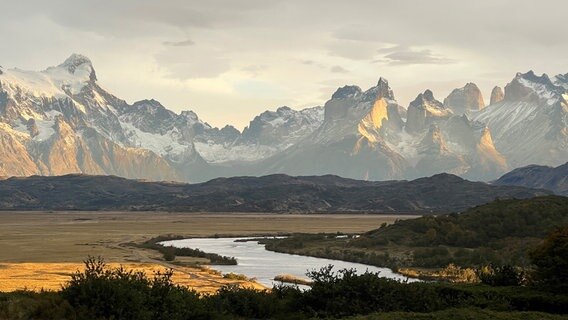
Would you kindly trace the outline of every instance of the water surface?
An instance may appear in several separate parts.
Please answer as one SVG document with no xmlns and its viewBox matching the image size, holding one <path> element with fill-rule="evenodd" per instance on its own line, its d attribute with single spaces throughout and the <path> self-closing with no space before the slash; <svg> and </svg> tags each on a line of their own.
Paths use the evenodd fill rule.
<svg viewBox="0 0 568 320">
<path fill-rule="evenodd" d="M 175 240 L 162 242 L 164 246 L 172 246 L 180 248 L 196 248 L 206 252 L 235 257 L 239 265 L 216 265 L 211 267 L 224 273 L 234 273 L 247 275 L 247 277 L 256 278 L 258 282 L 271 288 L 275 282 L 274 277 L 281 274 L 288 274 L 307 279 L 306 272 L 315 269 L 317 270 L 330 264 L 335 266 L 334 270 L 349 268 L 356 269 L 360 274 L 367 270 L 371 272 L 380 272 L 380 276 L 400 280 L 413 280 L 396 273 L 390 269 L 343 261 L 279 253 L 266 250 L 264 246 L 255 241 L 241 242 L 234 241 L 247 238 L 194 238 L 192 239 Z"/>
</svg>

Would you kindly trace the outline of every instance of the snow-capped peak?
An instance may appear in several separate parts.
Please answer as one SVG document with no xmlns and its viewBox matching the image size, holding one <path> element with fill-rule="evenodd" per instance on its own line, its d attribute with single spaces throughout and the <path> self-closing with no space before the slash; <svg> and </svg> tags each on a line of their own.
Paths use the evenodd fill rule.
<svg viewBox="0 0 568 320">
<path fill-rule="evenodd" d="M 554 84 L 558 86 L 563 87 L 568 93 L 568 73 L 564 74 L 560 74 L 554 77 Z"/>
<path fill-rule="evenodd" d="M 347 85 L 337 89 L 332 95 L 332 99 L 343 99 L 354 98 L 360 95 L 362 92 L 361 88 L 359 86 L 351 85 Z"/>
<path fill-rule="evenodd" d="M 91 62 L 87 57 L 77 54 L 73 54 L 61 64 L 54 67 L 50 67 L 43 71 L 30 71 L 22 70 L 17 68 L 5 70 L 0 76 L 0 82 L 9 94 L 14 94 L 19 91 L 26 91 L 37 97 L 61 97 L 78 94 L 88 83 L 96 81 L 96 75 Z"/>
<path fill-rule="evenodd" d="M 505 99 L 509 101 L 541 101 L 549 105 L 553 105 L 561 101 L 562 97 L 566 90 L 565 88 L 554 83 L 546 73 L 538 77 L 532 70 L 525 73 L 517 73 L 515 77 L 505 88 Z"/>
<path fill-rule="evenodd" d="M 67 69 L 70 73 L 74 73 L 77 68 L 78 67 L 84 64 L 88 64 L 90 66 L 89 67 L 93 68 L 91 60 L 87 57 L 83 55 L 74 53 L 69 57 L 61 64 L 57 67 L 62 67 Z"/>
</svg>

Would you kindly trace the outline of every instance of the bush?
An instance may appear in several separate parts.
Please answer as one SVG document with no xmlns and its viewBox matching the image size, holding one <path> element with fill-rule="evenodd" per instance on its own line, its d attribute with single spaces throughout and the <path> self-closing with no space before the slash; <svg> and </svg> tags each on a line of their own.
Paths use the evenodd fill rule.
<svg viewBox="0 0 568 320">
<path fill-rule="evenodd" d="M 217 294 L 202 296 L 186 288 L 175 285 L 171 280 L 171 271 L 148 278 L 142 273 L 127 271 L 121 268 L 112 269 L 107 267 L 102 259 L 89 258 L 85 262 L 86 268 L 84 272 L 77 272 L 60 293 L 30 293 L 24 292 L 5 294 L 0 293 L 0 318 L 47 319 L 261 319 L 287 319 L 328 318 L 391 312 L 410 312 L 428 314 L 454 308 L 478 308 L 486 310 L 511 311 L 537 311 L 562 314 L 568 314 L 568 295 L 541 291 L 531 287 L 492 287 L 480 284 L 466 285 L 431 283 L 407 283 L 379 277 L 377 273 L 355 274 L 354 270 L 346 269 L 336 271 L 330 266 L 307 273 L 313 282 L 311 290 L 303 291 L 296 286 L 276 286 L 272 290 L 260 291 L 232 285 L 223 287 Z M 503 268 L 498 273 L 510 274 L 510 270 Z M 455 318 L 466 316 L 460 313 Z"/>
<path fill-rule="evenodd" d="M 9 293 L 0 293 L 0 319 L 44 319 L 46 320 L 73 319 L 77 317 L 75 310 L 67 301 L 63 299 L 59 293 L 53 292 L 38 292 L 18 291 Z"/>
<path fill-rule="evenodd" d="M 176 256 L 176 251 L 174 247 L 164 247 L 162 250 L 163 257 L 165 261 L 169 261 L 170 262 L 175 260 Z"/>
<path fill-rule="evenodd" d="M 282 301 L 278 299 L 268 291 L 259 291 L 254 289 L 242 288 L 237 285 L 228 285 L 221 288 L 217 294 L 209 297 L 207 303 L 210 310 L 216 310 L 225 315 L 229 315 L 241 317 L 249 319 L 266 319 L 278 314 L 284 313 Z"/>
<path fill-rule="evenodd" d="M 85 272 L 75 272 L 70 282 L 63 289 L 61 294 L 83 317 L 121 319 L 184 319 L 201 316 L 206 313 L 200 303 L 198 294 L 183 287 L 177 286 L 171 281 L 172 271 L 164 273 L 156 273 L 153 279 L 148 279 L 143 272 L 128 271 L 121 267 L 114 269 L 108 268 L 103 259 L 89 257 L 85 262 Z"/>
<path fill-rule="evenodd" d="M 301 303 L 304 307 L 304 312 L 310 315 L 320 317 L 340 317 L 358 314 L 367 314 L 373 312 L 385 312 L 397 310 L 424 312 L 428 312 L 438 309 L 441 305 L 434 288 L 417 284 L 406 284 L 390 279 L 378 277 L 378 273 L 366 272 L 358 276 L 354 270 L 346 269 L 334 272 L 331 265 L 318 270 L 311 271 L 307 274 L 313 282 L 312 289 L 303 294 Z"/>
<path fill-rule="evenodd" d="M 207 253 L 198 249 L 186 248 L 178 248 L 171 246 L 163 246 L 160 242 L 171 240 L 178 240 L 184 238 L 181 236 L 159 236 L 148 240 L 141 244 L 134 244 L 135 246 L 159 251 L 162 254 L 165 261 L 174 261 L 176 256 L 187 256 L 208 259 L 212 264 L 221 265 L 237 265 L 237 260 L 233 257 L 224 256 L 213 253 Z"/>
<path fill-rule="evenodd" d="M 553 291 L 565 292 L 568 291 L 568 226 L 557 229 L 548 235 L 548 236 L 536 249 L 531 252 L 530 256 L 533 263 L 536 267 L 536 279 L 546 288 Z"/>
<path fill-rule="evenodd" d="M 499 266 L 495 266 L 491 265 L 478 269 L 476 273 L 479 279 L 483 283 L 492 286 L 520 286 L 526 284 L 526 273 L 520 268 L 509 265 Z"/>
</svg>

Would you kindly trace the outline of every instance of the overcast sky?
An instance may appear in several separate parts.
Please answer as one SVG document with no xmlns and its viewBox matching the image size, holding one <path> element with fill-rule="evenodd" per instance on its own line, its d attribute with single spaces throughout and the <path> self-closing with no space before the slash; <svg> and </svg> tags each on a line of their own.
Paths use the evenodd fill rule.
<svg viewBox="0 0 568 320">
<path fill-rule="evenodd" d="M 296 109 L 324 104 L 337 87 L 347 84 L 359 85 L 364 89 L 375 85 L 380 75 L 387 78 L 399 102 L 405 106 L 420 92 L 430 88 L 440 101 L 454 88 L 463 86 L 467 82 L 477 82 L 488 101 L 489 92 L 494 85 L 504 86 L 518 71 L 555 74 L 568 72 L 568 0 L 438 0 L 346 1 L 324 0 L 218 0 L 195 1 L 187 0 L 104 0 L 90 1 L 68 0 L 0 0 L 0 66 L 36 70 L 59 64 L 72 53 L 81 53 L 92 59 L 101 86 L 129 102 L 150 98 L 158 100 L 174 111 L 193 110 L 204 120 L 216 126 L 232 124 L 241 129 L 258 113 L 285 105 Z"/>
</svg>

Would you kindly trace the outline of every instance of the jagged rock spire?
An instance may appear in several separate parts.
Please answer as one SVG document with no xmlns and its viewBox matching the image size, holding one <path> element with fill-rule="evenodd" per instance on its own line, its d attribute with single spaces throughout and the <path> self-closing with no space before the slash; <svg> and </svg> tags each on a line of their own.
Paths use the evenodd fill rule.
<svg viewBox="0 0 568 320">
<path fill-rule="evenodd" d="M 504 93 L 502 88 L 498 86 L 495 86 L 492 91 L 491 93 L 491 97 L 490 104 L 494 104 L 499 102 L 503 100 L 504 98 Z"/>
<path fill-rule="evenodd" d="M 388 80 L 382 77 L 380 77 L 377 84 L 377 99 L 384 98 L 388 100 L 395 100 L 395 97 L 393 92 L 389 85 Z"/>
<path fill-rule="evenodd" d="M 485 105 L 482 94 L 480 90 L 475 83 L 470 82 L 461 88 L 454 89 L 450 94 L 444 101 L 444 106 L 450 109 L 457 114 L 463 114 L 470 110 L 474 110 L 474 111 L 483 109 Z"/>
</svg>

